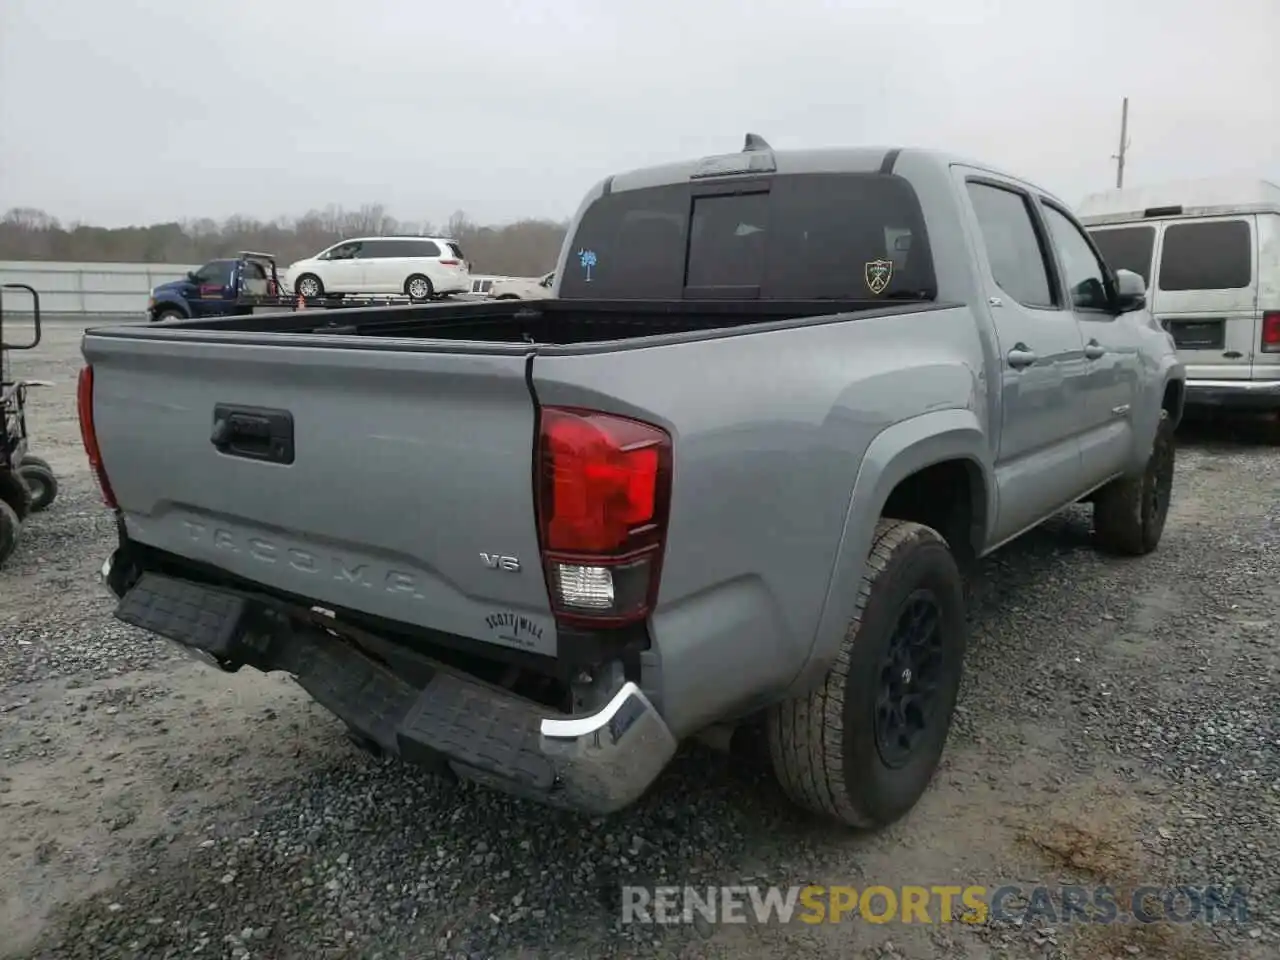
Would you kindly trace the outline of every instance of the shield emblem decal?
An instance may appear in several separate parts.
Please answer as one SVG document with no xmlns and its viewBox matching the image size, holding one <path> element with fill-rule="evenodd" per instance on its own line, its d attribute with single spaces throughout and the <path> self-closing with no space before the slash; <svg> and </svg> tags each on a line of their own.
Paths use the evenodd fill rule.
<svg viewBox="0 0 1280 960">
<path fill-rule="evenodd" d="M 893 261 L 881 259 L 867 262 L 864 267 L 864 275 L 866 284 L 871 293 L 878 295 L 884 292 L 891 280 L 893 271 Z"/>
</svg>

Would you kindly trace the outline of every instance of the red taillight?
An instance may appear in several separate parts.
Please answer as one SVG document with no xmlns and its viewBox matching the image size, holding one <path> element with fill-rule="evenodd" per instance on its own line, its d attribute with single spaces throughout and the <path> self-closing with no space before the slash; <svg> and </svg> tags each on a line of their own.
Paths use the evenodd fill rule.
<svg viewBox="0 0 1280 960">
<path fill-rule="evenodd" d="M 439 261 L 441 265 L 448 266 L 459 266 L 462 261 L 455 259 L 443 259 Z"/>
<path fill-rule="evenodd" d="M 93 403 L 94 380 L 92 366 L 84 366 L 79 375 L 77 393 L 77 407 L 82 440 L 89 463 L 98 483 L 106 504 L 114 509 L 118 506 L 103 464 L 98 444 L 94 422 Z"/>
<path fill-rule="evenodd" d="M 559 621 L 595 625 L 620 625 L 645 618 L 656 600 L 671 491 L 672 443 L 666 430 L 635 420 L 587 410 L 548 407 L 541 410 L 537 477 L 538 515 L 542 550 L 552 604 Z"/>
<path fill-rule="evenodd" d="M 1261 349 L 1264 352 L 1280 352 L 1280 311 L 1264 312 L 1262 320 Z"/>
</svg>

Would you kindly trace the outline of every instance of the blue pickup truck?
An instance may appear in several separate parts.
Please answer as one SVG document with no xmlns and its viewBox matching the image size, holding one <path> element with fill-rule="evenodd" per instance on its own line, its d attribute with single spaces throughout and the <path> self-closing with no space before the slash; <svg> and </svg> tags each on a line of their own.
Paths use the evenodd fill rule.
<svg viewBox="0 0 1280 960">
<path fill-rule="evenodd" d="M 243 252 L 236 257 L 212 260 L 180 279 L 159 285 L 151 291 L 148 307 L 148 318 L 153 321 L 231 316 L 251 314 L 257 306 L 275 305 L 279 310 L 279 299 L 284 292 L 278 276 L 274 257 L 268 254 Z"/>
</svg>

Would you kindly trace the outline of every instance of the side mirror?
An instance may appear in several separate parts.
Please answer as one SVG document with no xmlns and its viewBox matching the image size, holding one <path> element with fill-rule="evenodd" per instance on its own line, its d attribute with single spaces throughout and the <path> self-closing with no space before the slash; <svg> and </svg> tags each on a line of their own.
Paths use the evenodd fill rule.
<svg viewBox="0 0 1280 960">
<path fill-rule="evenodd" d="M 1115 273 L 1116 291 L 1116 307 L 1118 312 L 1123 313 L 1142 309 L 1146 304 L 1146 289 L 1144 280 L 1138 273 L 1125 269 L 1117 269 Z"/>
<path fill-rule="evenodd" d="M 188 271 L 186 274 L 186 278 L 188 282 L 193 283 L 198 283 L 199 281 L 196 272 L 192 271 Z"/>
</svg>

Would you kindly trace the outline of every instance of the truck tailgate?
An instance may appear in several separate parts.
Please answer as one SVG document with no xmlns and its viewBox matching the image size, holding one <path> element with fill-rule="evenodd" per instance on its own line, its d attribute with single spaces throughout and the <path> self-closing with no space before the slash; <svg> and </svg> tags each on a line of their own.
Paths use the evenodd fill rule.
<svg viewBox="0 0 1280 960">
<path fill-rule="evenodd" d="M 287 338 L 268 345 L 201 338 L 147 338 L 141 331 L 88 331 L 82 349 L 94 372 L 94 420 L 104 466 L 132 539 L 317 602 L 554 657 L 556 634 L 539 557 L 532 478 L 536 411 L 526 378 L 527 355 L 517 344 L 502 352 L 435 352 L 390 339 L 362 347 Z"/>
</svg>

